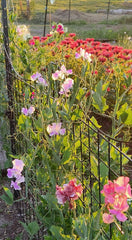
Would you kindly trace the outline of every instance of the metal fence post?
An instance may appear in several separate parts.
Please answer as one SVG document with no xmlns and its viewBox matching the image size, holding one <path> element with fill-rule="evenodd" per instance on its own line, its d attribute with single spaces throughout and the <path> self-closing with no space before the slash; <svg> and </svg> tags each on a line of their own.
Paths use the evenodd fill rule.
<svg viewBox="0 0 132 240">
<path fill-rule="evenodd" d="M 6 0 L 1 0 L 2 12 L 2 16 L 3 32 L 4 50 L 5 55 L 5 59 L 6 77 L 7 90 L 8 98 L 8 106 L 7 115 L 9 119 L 10 123 L 10 127 L 11 141 L 11 149 L 13 154 L 15 154 L 15 139 L 14 135 L 15 131 L 15 121 L 14 104 L 13 87 L 12 67 L 10 60 L 10 53 L 9 42 L 8 29 L 7 12 Z"/>
</svg>

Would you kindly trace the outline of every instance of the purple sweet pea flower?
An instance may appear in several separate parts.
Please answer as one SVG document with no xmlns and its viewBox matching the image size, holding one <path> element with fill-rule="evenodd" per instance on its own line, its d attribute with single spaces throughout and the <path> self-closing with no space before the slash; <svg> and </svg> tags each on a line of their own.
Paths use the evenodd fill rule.
<svg viewBox="0 0 132 240">
<path fill-rule="evenodd" d="M 22 108 L 21 112 L 26 116 L 28 116 L 28 109 L 26 108 Z"/>
<path fill-rule="evenodd" d="M 46 81 L 42 76 L 40 73 L 37 72 L 31 76 L 31 80 L 34 81 L 38 80 L 37 81 L 37 83 L 42 84 L 44 86 L 48 86 L 48 85 Z"/>
<path fill-rule="evenodd" d="M 40 77 L 41 77 L 41 74 L 37 72 L 31 76 L 31 80 L 34 81 Z"/>
<path fill-rule="evenodd" d="M 7 174 L 8 178 L 16 177 L 14 178 L 17 178 L 20 174 L 21 176 L 22 169 L 23 171 L 24 164 L 22 160 L 20 160 L 16 159 L 12 161 L 13 165 L 13 166 L 12 170 L 11 168 L 7 169 Z"/>
<path fill-rule="evenodd" d="M 11 187 L 14 187 L 15 190 L 21 190 L 21 186 L 20 188 L 19 184 L 25 181 L 24 175 L 23 177 L 21 173 L 22 172 L 24 165 L 25 165 L 22 160 L 16 159 L 12 161 L 13 165 L 13 167 L 14 168 L 10 169 L 11 168 L 7 169 L 7 174 L 8 178 L 13 178 L 13 177 L 17 179 L 15 181 L 11 181 Z"/>
<path fill-rule="evenodd" d="M 21 112 L 26 116 L 29 116 L 33 114 L 35 110 L 36 109 L 32 106 L 30 106 L 29 109 L 25 108 L 22 108 Z"/>
<path fill-rule="evenodd" d="M 80 54 L 76 52 L 75 55 L 76 60 L 77 59 L 81 57 L 81 55 Z"/>
<path fill-rule="evenodd" d="M 16 181 L 14 182 L 15 181 L 11 181 L 11 187 L 12 187 L 16 190 L 21 190 L 21 188 Z"/>
<path fill-rule="evenodd" d="M 62 123 L 52 123 L 52 125 L 48 125 L 47 129 L 47 133 L 48 132 L 50 136 L 56 135 L 60 135 L 58 134 L 63 135 L 65 134 L 65 128 L 61 129 L 61 127 Z"/>
<path fill-rule="evenodd" d="M 14 183 L 14 181 L 11 181 L 11 187 L 12 187 L 16 190 L 21 190 L 21 187 L 18 185 L 21 183 L 25 181 L 25 180 L 24 176 L 19 176 Z"/>
<path fill-rule="evenodd" d="M 7 169 L 7 177 L 10 178 L 14 178 L 12 177 L 16 176 L 16 169 L 9 169 L 11 168 Z"/>
<path fill-rule="evenodd" d="M 44 78 L 40 77 L 39 77 L 37 81 L 37 83 L 38 83 L 44 86 L 48 86 L 48 84 Z"/>
</svg>

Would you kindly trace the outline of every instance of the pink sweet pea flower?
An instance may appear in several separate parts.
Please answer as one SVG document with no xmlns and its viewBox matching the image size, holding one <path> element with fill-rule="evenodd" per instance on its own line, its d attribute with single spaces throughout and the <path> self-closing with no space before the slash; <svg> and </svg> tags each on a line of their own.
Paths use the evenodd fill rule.
<svg viewBox="0 0 132 240">
<path fill-rule="evenodd" d="M 108 184 L 105 184 L 102 191 L 101 190 L 102 195 L 103 193 L 105 197 L 105 201 L 106 205 L 108 203 L 114 203 L 114 195 L 115 197 L 114 190 L 114 183 L 112 183 L 112 182 L 108 180 Z"/>
<path fill-rule="evenodd" d="M 50 136 L 56 135 L 60 135 L 58 134 L 63 135 L 65 134 L 65 128 L 61 129 L 61 127 L 62 123 L 52 123 L 52 125 L 48 125 L 47 129 L 47 133 L 48 132 Z"/>
<path fill-rule="evenodd" d="M 114 221 L 114 217 L 116 217 L 119 221 L 123 222 L 127 220 L 127 218 L 124 213 L 125 212 L 128 210 L 129 206 L 127 203 L 127 198 L 131 198 L 132 197 L 131 192 L 131 188 L 129 184 L 129 179 L 128 177 L 120 176 L 122 177 L 118 177 L 117 180 L 112 181 L 114 182 L 108 181 L 108 184 L 104 185 L 103 189 L 101 192 L 105 197 L 105 205 L 110 214 L 104 213 L 103 216 L 103 221 L 106 223 L 110 223 Z"/>
<path fill-rule="evenodd" d="M 113 222 L 114 222 L 114 216 L 110 214 L 104 213 L 103 216 L 103 222 L 109 224 Z"/>
<path fill-rule="evenodd" d="M 21 172 L 23 169 L 23 168 L 25 165 L 22 160 L 16 159 L 12 161 L 13 165 L 13 169 L 17 169 Z"/>
<path fill-rule="evenodd" d="M 80 53 L 75 53 L 75 58 L 77 58 L 77 59 L 81 57 L 84 59 L 82 60 L 86 60 L 90 63 L 92 61 L 91 57 L 91 53 L 87 53 L 85 50 L 85 49 L 80 48 Z"/>
<path fill-rule="evenodd" d="M 63 204 L 67 201 L 69 202 L 69 206 L 72 210 L 73 206 L 73 201 L 78 199 L 81 195 L 83 191 L 82 185 L 81 184 L 77 185 L 76 183 L 76 179 L 70 180 L 68 184 L 64 184 L 63 187 L 61 187 L 57 185 L 56 186 L 56 196 L 59 204 L 65 205 Z"/>
<path fill-rule="evenodd" d="M 127 177 L 122 176 L 120 177 L 116 180 L 114 180 L 115 190 L 117 192 L 124 193 L 128 198 L 132 198 L 131 189 L 130 185 L 128 184 L 129 180 L 129 178 Z"/>
<path fill-rule="evenodd" d="M 67 97 L 68 95 L 67 96 L 68 93 L 70 88 L 71 90 L 72 86 L 73 88 L 74 80 L 70 78 L 67 78 L 62 85 L 61 89 L 59 93 L 62 94 L 66 94 Z"/>
<path fill-rule="evenodd" d="M 58 80 L 60 77 L 60 79 L 64 79 L 65 77 L 66 76 L 67 76 L 73 73 L 72 70 L 72 69 L 67 70 L 65 66 L 63 64 L 60 69 L 60 71 L 58 70 L 54 73 L 52 75 L 52 79 L 54 80 Z"/>
<path fill-rule="evenodd" d="M 60 71 L 58 69 L 56 72 L 52 74 L 52 79 L 54 80 L 58 80 L 59 78 Z"/>
</svg>

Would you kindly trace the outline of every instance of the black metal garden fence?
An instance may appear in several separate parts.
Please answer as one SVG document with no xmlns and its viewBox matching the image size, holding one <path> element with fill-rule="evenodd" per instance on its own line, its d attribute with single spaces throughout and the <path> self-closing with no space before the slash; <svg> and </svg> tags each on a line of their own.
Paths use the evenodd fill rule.
<svg viewBox="0 0 132 240">
<path fill-rule="evenodd" d="M 83 196 L 81 200 L 83 208 L 83 213 L 87 213 L 88 208 L 91 215 L 95 212 L 99 210 L 104 202 L 104 201 L 101 195 L 101 190 L 103 189 L 104 181 L 106 177 L 110 180 L 116 179 L 117 177 L 122 176 L 128 175 L 124 163 L 127 161 L 132 162 L 132 159 L 121 150 L 129 143 L 123 141 L 112 138 L 104 133 L 88 118 L 86 123 L 82 120 L 77 122 L 73 122 L 68 129 L 71 138 L 73 143 L 73 148 L 72 157 L 74 160 L 74 166 L 72 174 L 82 184 L 83 188 Z M 31 179 L 32 187 L 28 188 L 27 197 L 25 186 L 23 186 L 22 194 L 26 198 L 17 203 L 20 216 L 27 223 L 35 220 L 39 223 L 39 220 L 35 214 L 33 209 L 37 208 L 40 202 L 40 198 L 35 195 L 36 182 Z M 102 231 L 106 239 L 110 240 L 112 237 L 113 226 L 111 223 L 109 230 L 109 232 L 107 228 L 107 232 L 102 227 Z M 43 226 L 35 237 L 35 239 L 40 239 L 46 234 L 46 230 Z M 43 196 L 46 192 L 43 190 L 43 186 L 39 186 L 39 190 Z"/>
</svg>

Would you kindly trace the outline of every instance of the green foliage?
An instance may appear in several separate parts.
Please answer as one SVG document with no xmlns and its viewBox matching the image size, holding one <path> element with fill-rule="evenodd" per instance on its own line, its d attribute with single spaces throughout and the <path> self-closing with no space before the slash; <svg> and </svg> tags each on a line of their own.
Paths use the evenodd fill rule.
<svg viewBox="0 0 132 240">
<path fill-rule="evenodd" d="M 0 198 L 5 201 L 6 204 L 8 205 L 12 205 L 13 203 L 13 195 L 11 191 L 6 187 L 3 187 L 3 188 L 5 192 L 5 194 L 1 195 Z"/>
<path fill-rule="evenodd" d="M 53 236 L 56 240 L 73 240 L 75 239 L 70 237 L 72 236 L 66 235 L 63 233 L 63 229 L 60 227 L 55 226 L 51 226 L 50 230 Z"/>
<path fill-rule="evenodd" d="M 37 222 L 36 221 L 32 221 L 34 222 L 31 222 L 28 224 L 21 222 L 22 226 L 23 226 L 25 231 L 28 233 L 31 238 L 36 234 L 38 233 L 36 232 L 38 232 L 40 228 Z"/>
<path fill-rule="evenodd" d="M 100 81 L 99 81 L 95 87 L 95 92 L 93 94 L 93 105 L 98 111 L 99 109 L 99 112 L 103 113 L 110 107 L 106 104 L 106 100 L 105 97 L 104 97 L 107 91 L 107 86 L 108 88 L 109 83 L 107 83 L 103 84 L 102 80 Z"/>
</svg>

